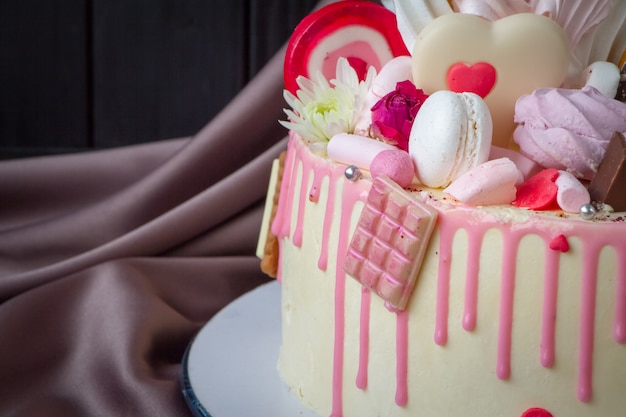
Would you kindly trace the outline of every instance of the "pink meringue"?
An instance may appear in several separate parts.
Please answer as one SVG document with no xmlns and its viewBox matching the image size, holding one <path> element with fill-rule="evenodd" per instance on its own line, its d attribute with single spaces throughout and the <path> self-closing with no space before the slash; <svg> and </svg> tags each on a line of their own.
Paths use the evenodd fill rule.
<svg viewBox="0 0 626 417">
<path fill-rule="evenodd" d="M 450 184 L 444 191 L 456 199 L 466 204 L 477 206 L 504 204 L 509 204 L 516 198 L 516 185 L 520 177 L 520 173 L 514 163 L 509 159 L 505 157 L 504 158 L 494 159 L 479 165 L 462 175 Z"/>
<path fill-rule="evenodd" d="M 603 157 L 611 137 L 615 131 L 626 131 L 626 104 L 606 97 L 594 88 L 587 86 L 580 90 L 566 89 L 539 89 L 531 94 L 520 97 L 515 105 L 515 122 L 519 124 L 514 133 L 514 140 L 520 147 L 520 152 L 546 168 L 552 168 L 569 171 L 578 178 L 589 179 L 593 177 Z"/>
<path fill-rule="evenodd" d="M 542 168 L 535 162 L 517 151 L 492 145 L 489 156 L 489 160 L 497 159 L 506 157 L 512 161 L 520 172 L 520 178 L 517 185 L 519 185 L 535 174 L 539 172 Z"/>
</svg>

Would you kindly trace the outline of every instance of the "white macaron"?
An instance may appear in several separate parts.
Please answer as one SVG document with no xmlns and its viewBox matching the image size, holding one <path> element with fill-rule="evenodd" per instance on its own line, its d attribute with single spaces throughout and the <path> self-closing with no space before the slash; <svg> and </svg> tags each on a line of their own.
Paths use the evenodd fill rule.
<svg viewBox="0 0 626 417">
<path fill-rule="evenodd" d="M 443 188 L 467 171 L 488 160 L 492 141 L 493 124 L 489 110 L 483 99 L 474 93 L 457 93 L 446 90 L 441 90 L 434 93 L 425 101 L 416 115 L 409 139 L 409 152 L 415 164 L 417 177 L 422 184 L 432 188 Z"/>
</svg>

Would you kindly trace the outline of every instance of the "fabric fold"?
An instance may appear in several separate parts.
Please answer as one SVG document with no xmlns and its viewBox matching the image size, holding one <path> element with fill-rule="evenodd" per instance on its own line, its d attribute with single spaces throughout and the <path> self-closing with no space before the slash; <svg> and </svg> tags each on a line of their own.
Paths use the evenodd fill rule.
<svg viewBox="0 0 626 417">
<path fill-rule="evenodd" d="M 286 147 L 286 131 L 277 121 L 283 117 L 283 47 L 257 75 L 210 123 L 192 137 L 79 154 L 42 157 L 0 162 L 0 386 L 0 416 L 190 416 L 180 385 L 182 356 L 198 330 L 229 301 L 269 280 L 261 271 L 255 252 L 272 160 Z"/>
</svg>

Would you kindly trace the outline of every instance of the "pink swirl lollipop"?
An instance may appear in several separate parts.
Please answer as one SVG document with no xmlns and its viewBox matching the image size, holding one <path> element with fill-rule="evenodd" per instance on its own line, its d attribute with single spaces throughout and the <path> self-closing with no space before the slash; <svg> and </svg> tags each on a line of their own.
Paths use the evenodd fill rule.
<svg viewBox="0 0 626 417">
<path fill-rule="evenodd" d="M 380 5 L 364 1 L 346 0 L 331 4 L 311 13 L 299 23 L 289 41 L 287 48 L 284 67 L 285 88 L 294 94 L 298 88 L 296 77 L 303 76 L 310 79 L 319 71 L 329 80 L 335 77 L 336 62 L 341 57 L 345 57 L 358 74 L 363 79 L 369 67 L 373 66 L 378 72 L 386 62 L 397 56 L 409 54 L 397 29 L 395 14 Z"/>
</svg>

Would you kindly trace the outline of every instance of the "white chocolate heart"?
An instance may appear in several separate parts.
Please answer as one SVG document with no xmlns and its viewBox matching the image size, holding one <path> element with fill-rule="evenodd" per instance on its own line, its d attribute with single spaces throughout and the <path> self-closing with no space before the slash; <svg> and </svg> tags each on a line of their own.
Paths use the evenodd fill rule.
<svg viewBox="0 0 626 417">
<path fill-rule="evenodd" d="M 544 16 L 527 13 L 515 14 L 492 22 L 474 15 L 455 13 L 438 17 L 423 29 L 415 43 L 413 51 L 413 76 L 416 86 L 429 94 L 439 90 L 449 89 L 447 74 L 451 66 L 458 63 L 470 65 L 483 62 L 491 64 L 496 70 L 496 83 L 485 99 L 493 118 L 493 145 L 508 148 L 512 142 L 512 135 L 515 125 L 513 119 L 515 102 L 521 95 L 528 94 L 540 87 L 559 87 L 566 76 L 569 63 L 569 45 L 565 33 L 558 24 Z"/>
</svg>

